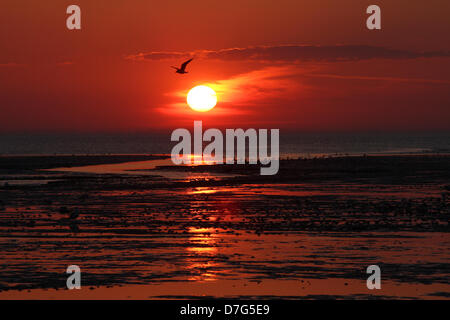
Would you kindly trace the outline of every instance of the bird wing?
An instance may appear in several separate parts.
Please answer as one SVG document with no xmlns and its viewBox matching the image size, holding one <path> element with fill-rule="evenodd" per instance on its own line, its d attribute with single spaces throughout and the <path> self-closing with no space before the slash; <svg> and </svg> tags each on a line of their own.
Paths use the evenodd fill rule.
<svg viewBox="0 0 450 320">
<path fill-rule="evenodd" d="M 194 59 L 192 58 L 186 61 L 181 65 L 181 69 L 184 70 L 185 70 L 186 67 L 188 63 L 189 63 Z"/>
<path fill-rule="evenodd" d="M 174 66 L 172 66 L 170 67 L 175 69 L 178 70 L 178 68 Z"/>
</svg>

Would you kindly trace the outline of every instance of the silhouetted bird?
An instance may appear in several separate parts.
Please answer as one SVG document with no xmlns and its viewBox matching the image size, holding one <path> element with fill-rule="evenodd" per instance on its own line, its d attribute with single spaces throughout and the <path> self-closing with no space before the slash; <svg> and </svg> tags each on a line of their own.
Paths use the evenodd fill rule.
<svg viewBox="0 0 450 320">
<path fill-rule="evenodd" d="M 176 73 L 184 74 L 189 72 L 186 72 L 186 68 L 187 64 L 188 64 L 194 59 L 192 58 L 188 60 L 183 63 L 180 68 L 174 67 L 176 66 L 170 66 L 175 69 L 176 69 Z"/>
</svg>

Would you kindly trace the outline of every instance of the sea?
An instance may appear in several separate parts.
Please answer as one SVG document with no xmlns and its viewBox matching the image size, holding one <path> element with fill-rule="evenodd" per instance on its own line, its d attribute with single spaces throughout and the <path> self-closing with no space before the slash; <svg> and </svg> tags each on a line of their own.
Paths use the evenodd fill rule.
<svg viewBox="0 0 450 320">
<path fill-rule="evenodd" d="M 344 155 L 401 154 L 440 154 L 450 153 L 450 132 L 440 132 L 378 133 L 374 132 L 366 133 L 302 133 L 284 132 L 280 129 L 280 154 L 281 158 L 298 157 L 312 157 Z M 170 133 L 138 132 L 140 133 L 0 133 L 0 156 L 15 155 L 64 155 L 129 154 L 170 154 L 171 150 L 176 143 L 170 140 Z"/>
</svg>

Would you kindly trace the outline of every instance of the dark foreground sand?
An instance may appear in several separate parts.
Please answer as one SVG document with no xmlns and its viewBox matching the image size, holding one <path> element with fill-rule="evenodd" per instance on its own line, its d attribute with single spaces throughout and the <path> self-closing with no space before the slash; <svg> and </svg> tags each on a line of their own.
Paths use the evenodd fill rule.
<svg viewBox="0 0 450 320">
<path fill-rule="evenodd" d="M 279 174 L 275 177 L 259 176 L 259 167 L 238 166 L 161 167 L 149 170 L 146 166 L 133 171 L 133 175 L 46 171 L 40 169 L 160 159 L 162 157 L 140 156 L 0 157 L 0 299 L 17 298 L 57 298 L 64 299 L 244 297 L 249 298 L 432 298 L 450 298 L 450 227 L 450 156 L 422 156 L 397 156 L 355 157 L 282 161 Z M 380 265 L 382 272 L 382 290 L 368 290 L 366 286 L 366 267 L 372 264 Z M 80 266 L 82 273 L 82 290 L 67 290 L 65 269 L 72 264 Z M 167 178 L 164 172 L 172 172 L 172 179 Z"/>
</svg>

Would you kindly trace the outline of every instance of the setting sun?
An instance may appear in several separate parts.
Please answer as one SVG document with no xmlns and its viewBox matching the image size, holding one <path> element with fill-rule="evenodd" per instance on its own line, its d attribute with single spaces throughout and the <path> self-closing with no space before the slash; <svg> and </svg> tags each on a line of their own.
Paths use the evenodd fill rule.
<svg viewBox="0 0 450 320">
<path fill-rule="evenodd" d="M 208 86 L 201 85 L 195 87 L 190 90 L 187 96 L 187 103 L 193 110 L 201 112 L 205 112 L 211 110 L 217 104 L 217 99 L 216 92 Z"/>
</svg>

